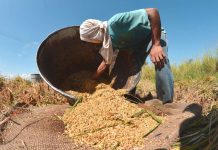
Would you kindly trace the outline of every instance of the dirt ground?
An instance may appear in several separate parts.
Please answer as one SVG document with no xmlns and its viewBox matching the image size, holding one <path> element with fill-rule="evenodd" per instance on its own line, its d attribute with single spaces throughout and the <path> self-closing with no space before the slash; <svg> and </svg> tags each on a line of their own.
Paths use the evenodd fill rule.
<svg viewBox="0 0 218 150">
<path fill-rule="evenodd" d="M 76 145 L 73 140 L 68 137 L 64 133 L 64 124 L 58 117 L 64 113 L 65 109 L 69 107 L 69 105 L 52 105 L 44 107 L 31 107 L 23 111 L 15 111 L 13 115 L 8 122 L 7 126 L 2 134 L 3 141 L 1 146 L 0 144 L 0 150 L 9 150 L 14 149 L 19 150 L 24 149 L 39 150 L 49 150 L 58 149 L 62 150 L 95 149 L 87 145 Z M 138 147 L 132 149 L 144 149 L 148 150 L 161 149 L 170 149 L 171 144 L 176 140 L 178 136 L 181 131 L 181 127 L 189 122 L 196 117 L 196 114 L 200 114 L 201 109 L 199 107 L 195 107 L 195 104 L 186 104 L 176 103 L 174 104 L 170 104 L 159 106 L 159 110 L 163 111 L 166 115 L 166 121 L 162 124 L 153 132 L 145 138 L 145 147 L 136 148 Z M 156 100 L 149 102 L 145 104 L 147 106 L 156 105 Z"/>
</svg>

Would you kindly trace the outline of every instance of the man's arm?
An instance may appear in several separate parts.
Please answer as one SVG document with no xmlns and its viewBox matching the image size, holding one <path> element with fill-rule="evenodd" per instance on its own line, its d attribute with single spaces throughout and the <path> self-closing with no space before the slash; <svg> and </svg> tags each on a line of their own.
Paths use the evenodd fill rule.
<svg viewBox="0 0 218 150">
<path fill-rule="evenodd" d="M 154 8 L 149 8 L 145 9 L 148 15 L 149 20 L 151 25 L 152 43 L 151 51 L 150 52 L 150 56 L 151 60 L 155 65 L 155 66 L 159 68 L 159 67 L 162 68 L 164 64 L 165 60 L 165 55 L 162 47 L 161 46 L 160 40 L 161 36 L 161 25 L 160 16 L 158 10 Z"/>
<path fill-rule="evenodd" d="M 99 66 L 98 65 L 97 71 L 93 74 L 92 79 L 96 80 L 97 79 L 106 71 L 109 65 L 106 64 L 104 60 L 103 60 Z"/>
</svg>

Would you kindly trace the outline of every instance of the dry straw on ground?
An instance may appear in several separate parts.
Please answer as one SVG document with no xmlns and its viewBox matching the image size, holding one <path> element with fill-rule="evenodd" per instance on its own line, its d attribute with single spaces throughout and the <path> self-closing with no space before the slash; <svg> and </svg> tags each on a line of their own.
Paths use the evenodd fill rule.
<svg viewBox="0 0 218 150">
<path fill-rule="evenodd" d="M 79 74 L 75 74 L 68 79 L 75 88 L 79 83 L 74 84 L 74 83 L 80 81 L 81 87 L 83 87 L 82 91 L 67 91 L 80 99 L 82 102 L 66 111 L 63 117 L 63 120 L 66 126 L 66 133 L 71 137 L 72 137 L 77 144 L 87 144 L 98 149 L 129 149 L 133 147 L 143 147 L 143 136 L 156 127 L 158 123 L 154 120 L 144 111 L 136 105 L 125 100 L 123 96 L 126 90 L 113 90 L 110 86 L 103 83 L 98 84 L 94 81 L 88 80 L 91 82 L 83 82 L 81 78 L 79 79 L 75 77 Z M 91 89 L 90 84 L 96 85 L 95 90 Z M 78 75 L 81 77 L 84 72 Z M 85 88 L 87 88 L 88 92 L 85 92 Z M 87 81 L 87 78 L 83 80 Z M 74 80 L 75 82 L 71 82 Z"/>
</svg>

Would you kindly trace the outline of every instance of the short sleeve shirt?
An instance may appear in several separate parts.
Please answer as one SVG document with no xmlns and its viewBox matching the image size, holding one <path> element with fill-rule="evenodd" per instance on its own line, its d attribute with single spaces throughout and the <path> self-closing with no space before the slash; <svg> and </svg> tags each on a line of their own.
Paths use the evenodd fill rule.
<svg viewBox="0 0 218 150">
<path fill-rule="evenodd" d="M 151 34 L 151 29 L 149 20 L 145 9 L 138 9 L 140 10 L 129 11 L 131 12 L 118 13 L 108 20 L 108 32 L 111 38 L 113 49 L 126 50 L 134 50 L 138 49 L 142 46 L 141 44 L 143 40 Z"/>
</svg>

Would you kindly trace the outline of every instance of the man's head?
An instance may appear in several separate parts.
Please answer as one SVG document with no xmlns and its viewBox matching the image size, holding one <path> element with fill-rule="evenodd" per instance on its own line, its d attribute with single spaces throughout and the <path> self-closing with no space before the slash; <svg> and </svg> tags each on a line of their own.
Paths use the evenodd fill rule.
<svg viewBox="0 0 218 150">
<path fill-rule="evenodd" d="M 104 37 L 106 25 L 104 22 L 98 20 L 92 19 L 87 19 L 89 20 L 85 20 L 80 26 L 80 39 L 87 42 L 96 43 L 102 43 L 104 39 Z"/>
<path fill-rule="evenodd" d="M 80 27 L 80 39 L 83 41 L 100 44 L 102 44 L 102 46 L 99 51 L 99 52 L 103 58 L 106 63 L 107 64 L 111 64 L 113 56 L 113 51 L 111 39 L 108 33 L 107 32 L 107 23 L 106 21 L 104 22 L 98 20 L 92 19 L 88 19 L 83 22 Z"/>
</svg>

